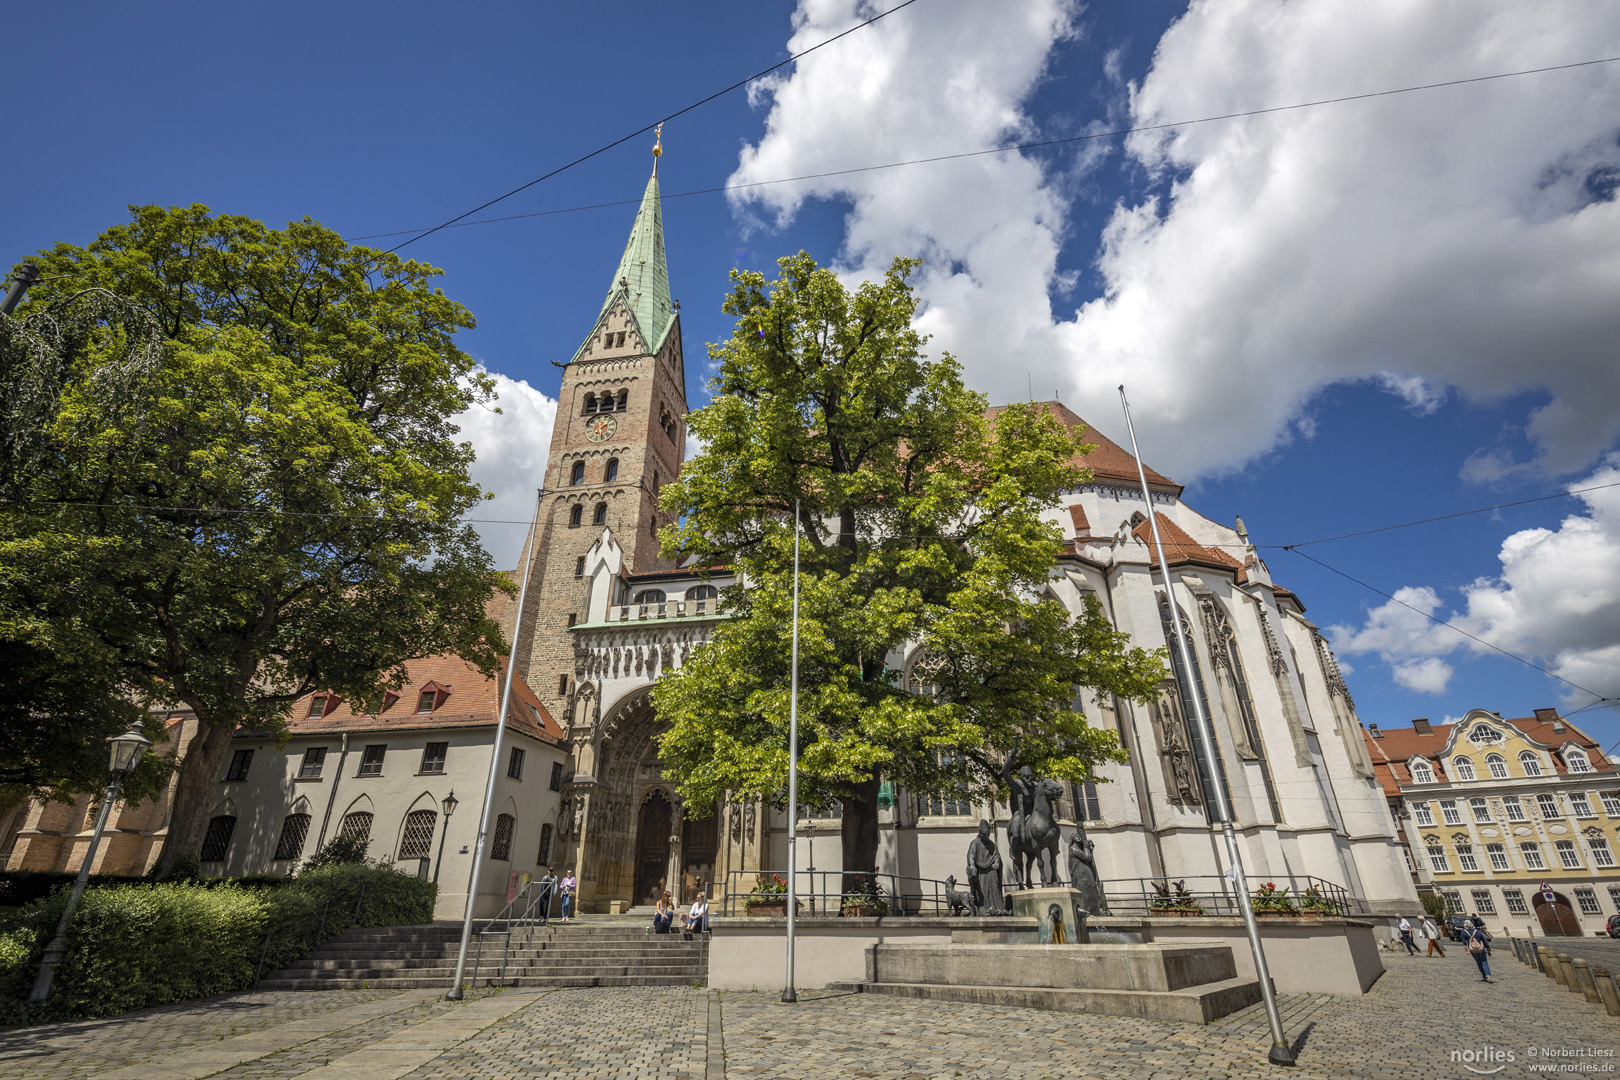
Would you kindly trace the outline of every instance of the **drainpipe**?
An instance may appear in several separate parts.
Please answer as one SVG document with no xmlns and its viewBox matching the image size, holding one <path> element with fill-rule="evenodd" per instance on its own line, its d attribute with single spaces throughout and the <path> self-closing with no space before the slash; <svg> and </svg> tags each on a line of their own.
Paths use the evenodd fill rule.
<svg viewBox="0 0 1620 1080">
<path fill-rule="evenodd" d="M 348 748 L 349 735 L 346 731 L 341 737 L 340 758 L 337 769 L 333 776 L 333 782 L 322 824 L 319 833 L 315 850 L 317 854 L 323 846 L 338 788 L 341 781 Z"/>
</svg>

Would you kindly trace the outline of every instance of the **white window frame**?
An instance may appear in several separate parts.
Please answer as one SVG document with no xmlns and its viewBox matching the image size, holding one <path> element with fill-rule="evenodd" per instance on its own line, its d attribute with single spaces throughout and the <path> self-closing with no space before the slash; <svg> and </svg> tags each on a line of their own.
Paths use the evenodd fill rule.
<svg viewBox="0 0 1620 1080">
<path fill-rule="evenodd" d="M 1564 752 L 1564 757 L 1567 770 L 1571 773 L 1577 774 L 1588 773 L 1593 770 L 1589 760 L 1584 752 L 1576 749 L 1571 749 Z"/>
<path fill-rule="evenodd" d="M 1620 817 L 1620 793 L 1605 791 L 1598 793 L 1606 814 L 1610 817 Z"/>
<path fill-rule="evenodd" d="M 1534 751 L 1525 750 L 1519 756 L 1519 761 L 1524 774 L 1528 777 L 1539 777 L 1544 774 L 1543 765 L 1539 756 Z"/>
<path fill-rule="evenodd" d="M 1521 800 L 1518 796 L 1504 796 L 1503 803 L 1508 822 L 1527 822 L 1529 818 Z"/>
<path fill-rule="evenodd" d="M 1547 869 L 1540 847 L 1539 843 L 1534 841 L 1523 841 L 1518 845 L 1527 869 L 1535 871 L 1539 871 Z"/>
<path fill-rule="evenodd" d="M 1425 761 L 1409 762 L 1409 769 L 1412 775 L 1414 783 L 1430 784 L 1435 782 L 1435 775 L 1431 766 Z"/>
<path fill-rule="evenodd" d="M 1471 873 L 1481 872 L 1471 844 L 1458 842 L 1453 845 L 1459 861 L 1459 868 L 1462 872 Z"/>
<path fill-rule="evenodd" d="M 1506 761 L 1502 755 L 1493 753 L 1486 756 L 1486 763 L 1492 779 L 1505 779 L 1509 777 Z"/>
<path fill-rule="evenodd" d="M 1615 907 L 1617 912 L 1620 912 L 1620 885 L 1612 885 L 1607 888 L 1612 902 Z"/>
<path fill-rule="evenodd" d="M 1563 869 L 1570 870 L 1578 870 L 1583 868 L 1580 858 L 1578 846 L 1573 840 L 1563 839 L 1554 841 L 1554 846 Z"/>
<path fill-rule="evenodd" d="M 1563 820 L 1563 814 L 1562 809 L 1559 805 L 1555 794 L 1543 792 L 1536 795 L 1536 800 L 1538 811 L 1544 820 L 1552 821 L 1557 820 Z M 1552 810 L 1549 814 L 1549 804 Z"/>
<path fill-rule="evenodd" d="M 1470 810 L 1475 823 L 1484 824 L 1494 823 L 1487 800 L 1482 797 L 1474 797 L 1469 800 Z"/>
<path fill-rule="evenodd" d="M 1444 823 L 1448 825 L 1464 825 L 1463 818 L 1455 800 L 1440 800 L 1440 806 Z"/>
<path fill-rule="evenodd" d="M 1591 806 L 1589 795 L 1585 792 L 1570 792 L 1566 794 L 1570 801 L 1576 819 L 1590 819 L 1598 816 Z"/>
<path fill-rule="evenodd" d="M 1572 890 L 1576 898 L 1581 914 L 1586 915 L 1601 915 L 1601 908 L 1594 889 L 1588 886 L 1582 886 Z"/>
<path fill-rule="evenodd" d="M 1494 872 L 1511 872 L 1511 864 L 1503 843 L 1487 843 L 1485 846 L 1487 857 Z"/>
<path fill-rule="evenodd" d="M 1488 915 L 1494 915 L 1498 913 L 1493 898 L 1488 889 L 1473 889 L 1470 894 L 1473 901 L 1473 910 L 1479 914 Z"/>
<path fill-rule="evenodd" d="M 1591 852 L 1593 865 L 1598 868 L 1616 868 L 1616 863 L 1613 854 L 1606 837 L 1588 837 L 1588 846 Z"/>
<path fill-rule="evenodd" d="M 1435 823 L 1430 804 L 1426 802 L 1412 804 L 1414 820 L 1418 826 L 1432 827 Z"/>
<path fill-rule="evenodd" d="M 1522 891 L 1517 889 L 1503 889 L 1504 904 L 1508 914 L 1513 915 L 1529 915 L 1529 908 Z"/>
<path fill-rule="evenodd" d="M 1453 758 L 1451 763 L 1457 779 L 1471 781 L 1477 778 L 1472 761 L 1468 757 L 1459 755 Z"/>
<path fill-rule="evenodd" d="M 1440 845 L 1426 845 L 1432 873 L 1452 873 L 1444 847 Z"/>
</svg>

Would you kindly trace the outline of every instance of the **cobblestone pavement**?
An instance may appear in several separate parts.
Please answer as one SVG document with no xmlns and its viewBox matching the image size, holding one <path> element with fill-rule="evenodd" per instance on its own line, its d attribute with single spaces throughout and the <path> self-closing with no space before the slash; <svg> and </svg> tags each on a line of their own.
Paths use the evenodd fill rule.
<svg viewBox="0 0 1620 1080">
<path fill-rule="evenodd" d="M 1565 952 L 1573 957 L 1578 956 L 1586 958 L 1591 964 L 1605 966 L 1612 974 L 1620 973 L 1620 939 L 1600 938 L 1595 937 L 1581 938 L 1535 938 L 1536 944 L 1545 946 L 1556 952 Z"/>
<path fill-rule="evenodd" d="M 599 989 L 483 992 L 455 1005 L 429 991 L 245 994 L 103 1021 L 25 1029 L 0 1035 L 0 1080 L 93 1076 L 151 1080 L 300 1078 L 374 1080 L 548 1076 L 605 1080 L 764 1080 L 857 1076 L 877 1080 L 1100 1078 L 1238 1078 L 1265 1074 L 1270 1030 L 1259 1005 L 1207 1026 L 817 992 L 805 992 L 793 1007 L 766 993 L 714 993 L 698 988 Z M 1497 950 L 1494 986 L 1481 983 L 1467 954 L 1455 949 L 1444 959 L 1386 955 L 1387 974 L 1363 998 L 1294 995 L 1282 999 L 1285 1027 L 1300 1057 L 1295 1075 L 1335 1078 L 1469 1077 L 1502 1064 L 1501 1077 L 1529 1076 L 1550 1049 L 1620 1051 L 1620 1021 Z M 1586 1058 L 1591 1070 L 1567 1075 L 1616 1075 L 1620 1056 Z M 1482 1051 L 1487 1045 L 1514 1058 L 1452 1060 L 1452 1051 Z"/>
</svg>

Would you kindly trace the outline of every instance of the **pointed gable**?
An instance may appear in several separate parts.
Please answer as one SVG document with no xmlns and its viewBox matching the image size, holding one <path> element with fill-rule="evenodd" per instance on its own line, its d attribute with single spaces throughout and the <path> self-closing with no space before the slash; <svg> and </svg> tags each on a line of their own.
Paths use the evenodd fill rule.
<svg viewBox="0 0 1620 1080">
<path fill-rule="evenodd" d="M 621 304 L 646 352 L 658 353 L 676 319 L 670 292 L 661 215 L 659 182 L 655 171 L 649 180 L 623 253 L 596 321 L 572 360 L 578 361 L 616 304 Z"/>
</svg>

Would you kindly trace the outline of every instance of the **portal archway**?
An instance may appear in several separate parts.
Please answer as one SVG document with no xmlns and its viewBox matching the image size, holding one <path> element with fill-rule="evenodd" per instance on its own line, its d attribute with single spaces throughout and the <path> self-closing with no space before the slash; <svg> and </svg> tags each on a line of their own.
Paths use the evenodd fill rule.
<svg viewBox="0 0 1620 1080">
<path fill-rule="evenodd" d="M 1565 894 L 1554 892 L 1552 901 L 1545 900 L 1545 894 L 1539 891 L 1535 895 L 1533 903 L 1544 936 L 1583 936 L 1577 917 Z"/>
</svg>

